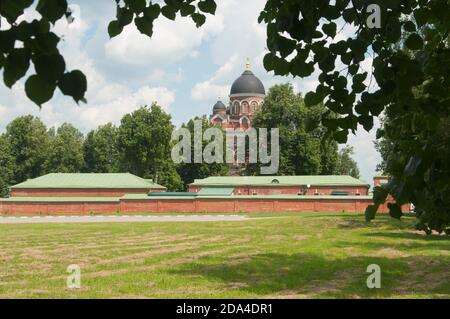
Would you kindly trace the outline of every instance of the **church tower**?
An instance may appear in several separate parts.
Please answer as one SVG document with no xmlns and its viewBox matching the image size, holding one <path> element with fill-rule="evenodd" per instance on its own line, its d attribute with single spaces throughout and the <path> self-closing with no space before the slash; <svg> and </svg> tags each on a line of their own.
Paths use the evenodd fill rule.
<svg viewBox="0 0 450 319">
<path fill-rule="evenodd" d="M 257 111 L 261 109 L 263 105 L 265 96 L 265 89 L 263 83 L 252 73 L 249 61 L 247 60 L 244 73 L 233 82 L 230 90 L 228 107 L 219 99 L 213 107 L 213 113 L 210 117 L 211 123 L 222 126 L 224 129 L 229 128 L 240 129 L 245 130 L 252 126 L 252 122 Z"/>
</svg>

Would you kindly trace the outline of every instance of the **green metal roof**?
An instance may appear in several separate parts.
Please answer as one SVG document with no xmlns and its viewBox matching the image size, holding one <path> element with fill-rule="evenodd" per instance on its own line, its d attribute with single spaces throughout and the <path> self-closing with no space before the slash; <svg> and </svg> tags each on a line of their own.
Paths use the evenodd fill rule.
<svg viewBox="0 0 450 319">
<path fill-rule="evenodd" d="M 202 187 L 202 188 L 197 194 L 200 196 L 230 196 L 233 192 L 234 188 L 232 187 Z"/>
<path fill-rule="evenodd" d="M 144 179 L 129 173 L 51 173 L 37 178 L 31 179 L 11 187 L 12 189 L 29 188 L 111 188 L 152 188 L 165 189 L 165 187 L 159 185 L 148 179 Z"/>
<path fill-rule="evenodd" d="M 0 202 L 119 202 L 119 197 L 37 197 L 13 196 L 15 197 L 4 198 L 0 198 Z"/>
<path fill-rule="evenodd" d="M 366 182 L 347 175 L 301 175 L 297 176 L 214 176 L 202 179 L 197 179 L 190 185 L 207 186 L 215 185 L 220 186 L 254 185 L 261 186 L 272 186 L 301 185 L 322 186 L 330 185 L 331 186 L 369 186 Z"/>
<path fill-rule="evenodd" d="M 151 192 L 147 195 L 151 197 L 156 196 L 156 197 L 160 196 L 169 197 L 173 197 L 187 196 L 189 197 L 197 195 L 195 194 L 197 193 L 189 192 Z"/>
</svg>

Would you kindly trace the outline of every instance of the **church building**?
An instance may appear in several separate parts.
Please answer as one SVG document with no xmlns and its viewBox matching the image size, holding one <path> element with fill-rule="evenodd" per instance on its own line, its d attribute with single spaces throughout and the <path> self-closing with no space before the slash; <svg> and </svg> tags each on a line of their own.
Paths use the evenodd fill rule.
<svg viewBox="0 0 450 319">
<path fill-rule="evenodd" d="M 232 85 L 230 90 L 228 106 L 227 106 L 220 100 L 214 105 L 212 115 L 210 115 L 210 119 L 211 123 L 218 125 L 225 129 L 229 128 L 235 130 L 240 129 L 245 130 L 252 126 L 252 122 L 257 111 L 261 109 L 263 105 L 265 96 L 265 89 L 263 84 L 260 79 L 255 76 L 251 70 L 249 61 L 247 63 L 245 69 L 241 76 L 236 79 Z"/>
</svg>

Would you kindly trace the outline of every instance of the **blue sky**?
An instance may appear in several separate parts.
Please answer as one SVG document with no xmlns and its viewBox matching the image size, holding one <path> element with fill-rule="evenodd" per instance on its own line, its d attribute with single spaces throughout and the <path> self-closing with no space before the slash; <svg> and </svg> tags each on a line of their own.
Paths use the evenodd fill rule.
<svg viewBox="0 0 450 319">
<path fill-rule="evenodd" d="M 155 101 L 171 114 L 176 126 L 196 115 L 208 114 L 219 96 L 226 102 L 231 83 L 243 72 L 246 58 L 250 59 L 253 71 L 263 82 L 267 90 L 272 84 L 291 82 L 296 91 L 303 93 L 315 88 L 317 80 L 315 75 L 306 79 L 294 79 L 286 77 L 275 77 L 264 70 L 262 61 L 265 51 L 265 26 L 257 23 L 257 18 L 264 5 L 264 0 L 219 0 L 216 16 L 209 16 L 205 25 L 197 30 L 190 19 L 180 18 L 175 22 L 162 18 L 156 23 L 152 39 L 142 35 L 132 26 L 126 27 L 120 36 L 110 40 L 107 34 L 107 24 L 115 15 L 115 3 L 111 0 L 70 0 L 70 4 L 76 20 L 71 24 L 64 21 L 58 22 L 53 30 L 63 38 L 59 46 L 65 57 L 68 70 L 79 69 L 86 74 L 88 81 L 87 104 L 76 105 L 71 99 L 58 93 L 39 110 L 23 93 L 23 81 L 18 82 L 11 90 L 0 84 L 0 132 L 4 131 L 7 124 L 16 116 L 27 114 L 39 115 L 47 126 L 58 126 L 65 122 L 71 122 L 82 131 L 86 132 L 108 122 L 119 123 L 122 116 L 145 104 L 150 104 Z M 361 129 L 348 142 L 355 147 L 355 156 L 365 180 L 371 182 L 379 156 L 373 146 L 375 129 L 368 133 Z M 23 19 L 32 20 L 35 14 L 31 11 L 25 13 Z M 4 19 L 1 26 L 6 27 Z"/>
</svg>

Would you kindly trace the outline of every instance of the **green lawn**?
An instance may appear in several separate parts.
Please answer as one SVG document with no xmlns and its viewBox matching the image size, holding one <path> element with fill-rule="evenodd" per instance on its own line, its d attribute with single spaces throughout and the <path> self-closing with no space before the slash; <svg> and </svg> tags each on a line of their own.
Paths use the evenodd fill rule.
<svg viewBox="0 0 450 319">
<path fill-rule="evenodd" d="M 55 297 L 70 298 L 135 298 L 139 297 L 164 298 L 344 298 L 386 297 L 415 298 L 419 297 L 450 298 L 450 240 L 443 236 L 425 236 L 412 230 L 413 218 L 406 218 L 400 222 L 380 216 L 368 226 L 361 215 L 311 213 L 307 214 L 293 214 L 286 218 L 227 222 L 181 223 L 14 224 L 0 226 L 0 298 L 51 298 Z M 66 289 L 66 269 L 69 264 L 80 264 L 82 274 L 81 289 L 73 290 Z M 366 269 L 369 264 L 378 264 L 382 269 L 381 289 L 366 288 Z"/>
</svg>

